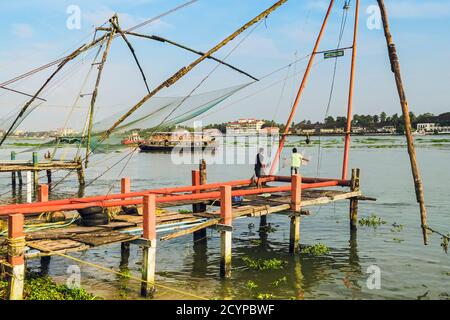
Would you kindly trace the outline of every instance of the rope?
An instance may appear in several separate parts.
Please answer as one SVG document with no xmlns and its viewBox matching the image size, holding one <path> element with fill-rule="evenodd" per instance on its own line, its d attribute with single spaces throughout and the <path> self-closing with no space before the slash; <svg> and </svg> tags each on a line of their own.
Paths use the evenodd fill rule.
<svg viewBox="0 0 450 320">
<path fill-rule="evenodd" d="M 44 251 L 45 251 L 55 255 L 59 255 L 60 256 L 76 262 L 96 268 L 100 270 L 120 276 L 124 278 L 128 278 L 132 279 L 141 283 L 146 283 L 157 287 L 188 296 L 201 300 L 209 300 L 209 299 L 189 292 L 178 289 L 173 288 L 153 282 L 144 280 L 129 274 L 127 274 L 107 268 L 97 264 L 79 259 L 72 256 L 61 253 L 55 251 L 49 250 L 46 247 Z"/>
<path fill-rule="evenodd" d="M 341 44 L 346 25 L 347 23 L 348 11 L 351 1 L 346 0 L 344 5 L 343 10 L 341 21 L 340 31 L 337 45 L 335 49 L 339 49 Z M 334 63 L 333 73 L 332 78 L 329 96 L 328 99 L 327 106 L 324 118 L 325 120 L 329 114 L 334 93 L 335 83 L 337 71 L 338 57 L 336 57 Z M 317 166 L 316 177 L 319 177 L 321 165 L 322 157 L 321 139 L 322 137 L 320 129 L 319 131 L 318 157 Z"/>
<path fill-rule="evenodd" d="M 6 241 L 7 246 L 8 250 L 7 251 L 7 255 L 10 257 L 18 257 L 23 256 L 26 243 L 25 239 L 25 235 L 21 237 L 13 238 L 7 238 Z"/>
</svg>

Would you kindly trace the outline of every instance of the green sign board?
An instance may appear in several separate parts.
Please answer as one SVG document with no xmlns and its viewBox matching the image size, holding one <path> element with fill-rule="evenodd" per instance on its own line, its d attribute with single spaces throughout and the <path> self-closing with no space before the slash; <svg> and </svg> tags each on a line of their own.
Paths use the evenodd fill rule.
<svg viewBox="0 0 450 320">
<path fill-rule="evenodd" d="M 324 59 L 336 58 L 344 56 L 344 50 L 335 50 L 333 51 L 329 51 L 324 53 Z"/>
</svg>

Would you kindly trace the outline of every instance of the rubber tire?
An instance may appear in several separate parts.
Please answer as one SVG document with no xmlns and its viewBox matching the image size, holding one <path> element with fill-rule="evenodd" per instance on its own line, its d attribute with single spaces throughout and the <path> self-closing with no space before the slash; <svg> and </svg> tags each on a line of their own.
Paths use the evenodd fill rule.
<svg viewBox="0 0 450 320">
<path fill-rule="evenodd" d="M 98 206 L 93 206 L 95 207 L 89 207 L 77 210 L 79 211 L 77 212 L 81 215 L 79 216 L 85 217 L 96 214 L 103 213 L 103 208 Z"/>
<path fill-rule="evenodd" d="M 108 218 L 108 214 L 104 213 L 96 213 L 94 214 L 82 217 L 82 220 L 96 220 Z"/>
<path fill-rule="evenodd" d="M 80 225 L 88 227 L 103 225 L 105 225 L 109 224 L 109 221 L 107 217 L 102 217 L 104 218 L 96 219 L 82 219 L 80 223 Z"/>
</svg>

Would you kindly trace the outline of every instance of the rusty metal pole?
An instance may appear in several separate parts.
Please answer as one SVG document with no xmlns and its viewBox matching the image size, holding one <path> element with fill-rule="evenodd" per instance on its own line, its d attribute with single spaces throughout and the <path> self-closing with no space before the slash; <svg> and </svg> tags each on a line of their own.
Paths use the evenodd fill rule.
<svg viewBox="0 0 450 320">
<path fill-rule="evenodd" d="M 380 9 L 384 31 L 387 43 L 392 72 L 394 73 L 404 119 L 405 123 L 405 132 L 413 177 L 414 178 L 416 197 L 420 206 L 421 220 L 421 225 L 423 233 L 424 244 L 428 245 L 427 222 L 427 214 L 425 204 L 422 181 L 417 161 L 411 127 L 411 123 L 408 104 L 405 91 L 403 85 L 400 68 L 400 65 L 395 44 L 394 45 L 390 30 L 386 8 L 383 0 L 377 0 Z"/>
<path fill-rule="evenodd" d="M 270 175 L 273 175 L 278 164 L 280 156 L 284 146 L 287 134 L 288 134 L 299 103 L 304 89 L 312 67 L 315 57 L 318 48 L 322 38 L 325 28 L 333 6 L 335 0 L 331 0 L 325 17 L 320 31 L 318 36 L 313 50 L 310 56 L 309 62 L 307 66 L 306 70 L 295 101 L 288 119 L 286 125 L 285 129 L 279 144 L 278 149 L 272 164 L 270 171 Z"/>
<path fill-rule="evenodd" d="M 357 41 L 359 21 L 359 11 L 360 1 L 358 0 L 356 2 L 355 14 L 354 33 L 352 49 L 352 59 L 351 66 L 350 83 L 348 100 L 347 121 L 346 129 L 344 153 L 342 175 L 342 179 L 346 179 L 348 170 L 348 162 L 350 145 L 352 117 L 353 103 L 353 97 L 355 77 L 355 69 L 357 50 Z"/>
</svg>

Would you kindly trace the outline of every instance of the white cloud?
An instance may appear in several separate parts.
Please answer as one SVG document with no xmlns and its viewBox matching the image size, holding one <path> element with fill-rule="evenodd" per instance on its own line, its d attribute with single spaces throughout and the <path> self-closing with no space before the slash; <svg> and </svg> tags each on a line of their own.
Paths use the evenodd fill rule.
<svg viewBox="0 0 450 320">
<path fill-rule="evenodd" d="M 11 32 L 16 36 L 22 38 L 31 38 L 33 35 L 33 30 L 31 26 L 27 24 L 21 23 L 16 23 L 18 24 L 13 24 L 11 27 Z"/>
</svg>

